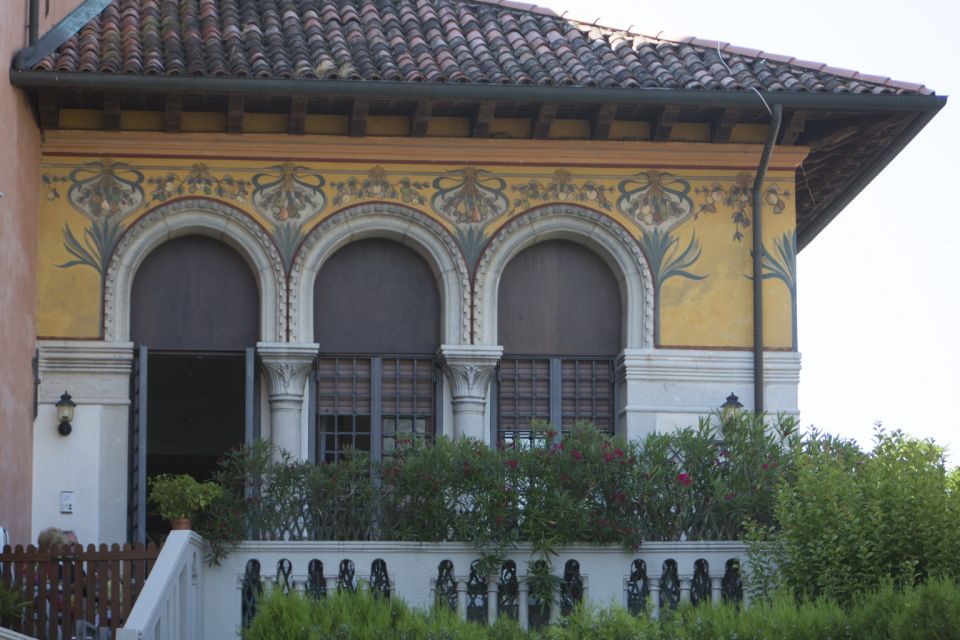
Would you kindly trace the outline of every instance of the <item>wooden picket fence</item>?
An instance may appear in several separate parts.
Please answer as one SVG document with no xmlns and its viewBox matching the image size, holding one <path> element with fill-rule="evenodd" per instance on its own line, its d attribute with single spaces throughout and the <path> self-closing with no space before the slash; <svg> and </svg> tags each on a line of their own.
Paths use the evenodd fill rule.
<svg viewBox="0 0 960 640">
<path fill-rule="evenodd" d="M 102 544 L 97 547 L 91 544 L 84 549 L 79 545 L 71 545 L 49 552 L 40 552 L 35 546 L 6 546 L 0 554 L 0 583 L 7 589 L 21 594 L 26 606 L 20 619 L 7 623 L 13 630 L 43 640 L 55 640 L 115 638 L 117 629 L 123 626 L 159 554 L 158 546 Z"/>
</svg>

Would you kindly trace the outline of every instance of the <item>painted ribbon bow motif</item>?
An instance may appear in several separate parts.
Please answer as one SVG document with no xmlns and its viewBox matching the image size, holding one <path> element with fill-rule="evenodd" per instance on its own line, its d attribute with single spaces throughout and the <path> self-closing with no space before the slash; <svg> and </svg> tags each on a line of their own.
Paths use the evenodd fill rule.
<svg viewBox="0 0 960 640">
<path fill-rule="evenodd" d="M 440 176 L 433 181 L 433 186 L 437 191 L 431 200 L 431 205 L 436 212 L 454 221 L 474 224 L 481 223 L 507 212 L 510 202 L 503 192 L 506 187 L 506 181 L 488 171 L 470 167 L 465 168 L 451 171 L 445 176 Z"/>
<path fill-rule="evenodd" d="M 691 188 L 688 181 L 669 173 L 652 169 L 638 174 L 634 178 L 620 181 L 619 188 L 621 195 L 617 202 L 618 209 L 625 215 L 636 220 L 641 227 L 648 230 L 656 228 L 671 229 L 688 217 L 693 212 L 693 203 L 689 195 Z"/>
</svg>

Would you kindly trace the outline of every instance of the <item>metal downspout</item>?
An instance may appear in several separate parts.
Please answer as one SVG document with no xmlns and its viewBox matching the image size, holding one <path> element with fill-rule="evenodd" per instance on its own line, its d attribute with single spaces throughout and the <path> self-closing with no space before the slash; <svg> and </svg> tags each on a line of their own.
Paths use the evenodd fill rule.
<svg viewBox="0 0 960 640">
<path fill-rule="evenodd" d="M 40 0 L 29 0 L 28 7 L 28 46 L 31 47 L 35 45 L 39 37 L 39 24 L 40 20 L 39 13 L 39 6 Z"/>
<path fill-rule="evenodd" d="M 754 413 L 759 414 L 764 413 L 764 393 L 763 384 L 764 380 L 763 321 L 763 276 L 762 269 L 764 253 L 762 234 L 762 208 L 763 200 L 762 185 L 779 132 L 782 119 L 782 105 L 774 104 L 772 108 L 772 119 L 769 126 L 767 139 L 762 154 L 753 185 L 753 256 L 753 313 L 754 335 Z"/>
</svg>

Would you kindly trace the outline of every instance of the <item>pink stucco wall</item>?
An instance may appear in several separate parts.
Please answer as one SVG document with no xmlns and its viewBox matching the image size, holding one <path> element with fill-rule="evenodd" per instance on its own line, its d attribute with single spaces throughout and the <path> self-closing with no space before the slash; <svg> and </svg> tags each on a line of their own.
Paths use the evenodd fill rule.
<svg viewBox="0 0 960 640">
<path fill-rule="evenodd" d="M 15 543 L 29 543 L 30 530 L 33 411 L 33 380 L 31 362 L 35 347 L 35 313 L 37 289 L 36 269 L 38 233 L 40 138 L 25 95 L 9 85 L 7 72 L 14 54 L 25 43 L 26 3 L 18 0 L 5 3 L 0 15 L 0 165 L 0 190 L 4 195 L 0 202 L 0 524 L 9 530 Z"/>
</svg>

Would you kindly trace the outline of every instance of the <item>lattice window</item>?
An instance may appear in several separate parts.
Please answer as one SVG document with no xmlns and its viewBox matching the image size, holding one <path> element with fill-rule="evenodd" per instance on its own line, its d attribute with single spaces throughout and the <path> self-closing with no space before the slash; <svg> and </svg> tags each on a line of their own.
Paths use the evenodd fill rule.
<svg viewBox="0 0 960 640">
<path fill-rule="evenodd" d="M 333 462 L 350 450 L 369 452 L 376 459 L 390 455 L 400 441 L 433 437 L 436 430 L 436 369 L 433 357 L 379 357 L 342 356 L 319 358 L 316 375 L 316 461 Z"/>
<path fill-rule="evenodd" d="M 583 581 L 580 571 L 580 566 L 578 561 L 574 559 L 570 559 L 565 564 L 563 580 L 561 584 L 560 602 L 561 606 L 560 613 L 564 616 L 569 616 L 578 604 L 582 601 L 583 595 Z"/>
<path fill-rule="evenodd" d="M 531 441 L 535 437 L 530 423 L 535 420 L 549 423 L 560 432 L 579 421 L 589 421 L 602 431 L 611 433 L 615 432 L 614 363 L 613 358 L 566 358 L 556 357 L 526 358 L 505 356 L 500 363 L 497 376 L 497 440 L 504 443 Z"/>
<path fill-rule="evenodd" d="M 584 420 L 592 422 L 599 430 L 614 433 L 613 361 L 609 359 L 563 359 L 561 365 L 561 425 L 566 428 L 577 421 Z"/>
<path fill-rule="evenodd" d="M 661 589 L 660 594 L 660 609 L 662 612 L 675 610 L 679 606 L 680 600 L 680 584 L 678 572 L 678 565 L 675 560 L 669 559 L 663 563 L 660 585 Z"/>
<path fill-rule="evenodd" d="M 499 440 L 507 443 L 526 440 L 532 439 L 531 422 L 535 420 L 549 421 L 551 417 L 550 394 L 550 361 L 546 359 L 505 358 L 500 361 L 498 381 Z"/>
</svg>

